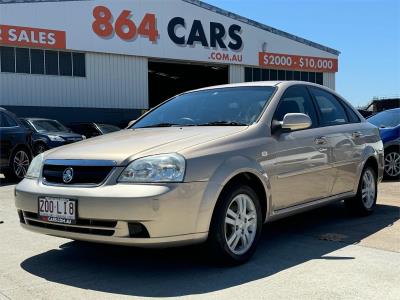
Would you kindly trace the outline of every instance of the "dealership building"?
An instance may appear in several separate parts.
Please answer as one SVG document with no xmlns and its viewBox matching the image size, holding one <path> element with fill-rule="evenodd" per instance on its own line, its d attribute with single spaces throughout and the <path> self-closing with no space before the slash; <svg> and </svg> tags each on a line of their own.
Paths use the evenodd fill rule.
<svg viewBox="0 0 400 300">
<path fill-rule="evenodd" d="M 122 125 L 177 93 L 210 85 L 267 80 L 300 80 L 314 82 L 335 89 L 335 74 L 338 70 L 339 51 L 259 23 L 197 0 L 180 0 L 46 1 L 0 0 L 0 105 L 22 117 L 47 117 L 57 119 L 65 123 L 83 121 L 107 122 Z"/>
</svg>

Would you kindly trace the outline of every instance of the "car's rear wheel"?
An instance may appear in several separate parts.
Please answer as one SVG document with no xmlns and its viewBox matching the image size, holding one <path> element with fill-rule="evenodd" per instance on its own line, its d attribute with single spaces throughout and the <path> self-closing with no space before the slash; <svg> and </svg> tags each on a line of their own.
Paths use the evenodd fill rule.
<svg viewBox="0 0 400 300">
<path fill-rule="evenodd" d="M 394 149 L 389 149 L 389 150 L 385 155 L 385 168 L 384 166 L 385 176 L 389 179 L 399 179 L 400 177 L 400 154 L 398 150 Z"/>
<path fill-rule="evenodd" d="M 208 243 L 213 256 L 218 262 L 222 262 L 230 264 L 238 264 L 247 261 L 254 253 L 261 234 L 262 224 L 263 224 L 260 201 L 253 189 L 245 185 L 237 187 L 231 187 L 224 191 L 219 200 L 215 209 L 211 226 Z"/>
<path fill-rule="evenodd" d="M 11 179 L 22 180 L 26 174 L 30 163 L 30 156 L 28 152 L 24 149 L 17 149 L 13 154 L 10 160 L 10 164 L 9 168 L 6 172 L 5 174 L 7 178 Z"/>
<path fill-rule="evenodd" d="M 370 166 L 366 166 L 363 171 L 361 177 L 358 189 L 357 195 L 353 198 L 345 201 L 347 207 L 355 214 L 364 216 L 369 215 L 373 212 L 376 205 L 377 195 L 377 176 L 375 170 Z"/>
</svg>

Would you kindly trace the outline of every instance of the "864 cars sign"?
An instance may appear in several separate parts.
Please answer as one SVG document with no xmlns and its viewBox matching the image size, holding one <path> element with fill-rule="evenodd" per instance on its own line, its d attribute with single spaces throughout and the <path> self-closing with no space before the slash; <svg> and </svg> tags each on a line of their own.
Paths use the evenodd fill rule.
<svg viewBox="0 0 400 300">
<path fill-rule="evenodd" d="M 0 13 L 1 24 L 19 25 L 2 28 L 0 44 L 6 44 L 30 47 L 53 48 L 110 54 L 129 55 L 150 58 L 179 60 L 264 67 L 335 72 L 337 68 L 337 52 L 326 51 L 324 46 L 317 47 L 263 28 L 241 18 L 201 5 L 195 1 L 171 0 L 115 0 L 111 1 L 99 0 L 90 1 L 67 1 L 5 4 L 1 6 Z M 268 44 L 267 53 L 259 54 L 264 44 Z"/>
</svg>

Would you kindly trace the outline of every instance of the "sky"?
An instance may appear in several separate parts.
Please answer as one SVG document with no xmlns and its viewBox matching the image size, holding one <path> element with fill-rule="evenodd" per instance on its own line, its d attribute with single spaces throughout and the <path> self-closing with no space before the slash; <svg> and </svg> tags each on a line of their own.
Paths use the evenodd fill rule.
<svg viewBox="0 0 400 300">
<path fill-rule="evenodd" d="M 400 0 L 203 0 L 208 3 L 251 19 L 287 32 L 296 35 L 340 51 L 339 62 L 339 71 L 336 75 L 336 91 L 356 106 L 366 105 L 373 97 L 385 97 L 400 96 Z"/>
</svg>

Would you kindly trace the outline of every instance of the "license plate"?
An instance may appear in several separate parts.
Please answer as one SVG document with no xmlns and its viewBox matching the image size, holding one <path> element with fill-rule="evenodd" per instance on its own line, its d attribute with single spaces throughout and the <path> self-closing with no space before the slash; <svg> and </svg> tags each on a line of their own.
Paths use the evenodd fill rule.
<svg viewBox="0 0 400 300">
<path fill-rule="evenodd" d="M 50 222 L 66 224 L 76 224 L 77 208 L 77 202 L 78 201 L 64 198 L 44 197 L 39 197 L 38 202 L 38 215 L 41 220 Z"/>
</svg>

